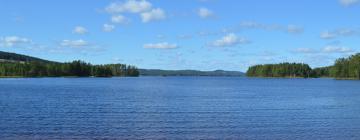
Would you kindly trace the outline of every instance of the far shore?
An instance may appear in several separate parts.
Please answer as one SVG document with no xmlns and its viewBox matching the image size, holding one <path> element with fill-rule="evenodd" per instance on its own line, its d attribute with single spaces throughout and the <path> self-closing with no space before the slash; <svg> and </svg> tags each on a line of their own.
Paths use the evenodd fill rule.
<svg viewBox="0 0 360 140">
<path fill-rule="evenodd" d="M 298 77 L 260 77 L 242 76 L 204 76 L 200 75 L 188 76 L 179 76 L 181 75 L 175 76 L 176 75 L 167 76 L 153 75 L 155 76 L 147 75 L 141 75 L 137 77 L 236 77 L 238 78 L 242 77 L 243 78 L 250 78 L 269 79 L 324 79 L 343 80 L 360 80 L 360 79 L 354 78 L 343 78 L 325 77 L 320 77 L 316 78 L 308 77 L 310 78 Z M 30 78 L 28 79 L 35 78 L 72 78 L 76 79 L 77 78 L 136 78 L 136 77 L 126 76 L 121 76 L 103 77 L 98 77 L 92 76 L 88 77 L 70 76 L 57 76 L 51 77 L 47 76 L 41 77 L 43 76 L 37 77 L 33 77 L 15 76 L 0 76 L 0 79 L 20 79 L 24 78 L 25 79 Z"/>
</svg>

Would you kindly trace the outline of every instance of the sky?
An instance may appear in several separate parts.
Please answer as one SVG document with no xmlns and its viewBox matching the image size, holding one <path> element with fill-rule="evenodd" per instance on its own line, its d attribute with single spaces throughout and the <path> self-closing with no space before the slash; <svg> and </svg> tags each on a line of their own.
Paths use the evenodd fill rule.
<svg viewBox="0 0 360 140">
<path fill-rule="evenodd" d="M 0 51 L 6 51 L 29 55 L 55 61 L 64 62 L 75 60 L 82 60 L 95 64 L 122 63 L 135 65 L 140 68 L 177 70 L 184 69 L 207 70 L 225 70 L 246 71 L 248 67 L 253 65 L 286 62 L 306 63 L 313 67 L 318 67 L 332 65 L 337 58 L 349 56 L 356 53 L 360 50 L 360 0 L 204 0 L 63 0 L 59 1 L 39 0 L 0 0 Z"/>
</svg>

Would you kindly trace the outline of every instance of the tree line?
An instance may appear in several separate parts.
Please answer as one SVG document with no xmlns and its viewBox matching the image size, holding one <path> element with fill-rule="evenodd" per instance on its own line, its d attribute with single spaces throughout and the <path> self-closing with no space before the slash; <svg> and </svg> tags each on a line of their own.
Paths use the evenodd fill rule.
<svg viewBox="0 0 360 140">
<path fill-rule="evenodd" d="M 330 72 L 330 76 L 335 78 L 342 79 L 359 79 L 360 81 L 360 53 L 358 53 L 347 58 L 343 58 L 337 59 L 335 63 L 331 68 L 329 74 Z"/>
<path fill-rule="evenodd" d="M 311 76 L 312 72 L 312 71 L 309 65 L 300 63 L 282 63 L 278 64 L 273 64 L 257 65 L 250 67 L 247 72 L 246 75 L 250 77 L 306 77 L 306 78 Z"/>
<path fill-rule="evenodd" d="M 48 62 L 38 61 L 31 61 L 23 62 L 25 61 L 13 62 L 5 62 L 0 62 L 0 76 L 3 77 L 61 77 L 65 76 L 74 77 L 92 77 L 90 76 L 99 77 L 125 76 L 139 76 L 139 70 L 134 66 L 122 64 L 93 65 L 89 63 L 82 61 L 75 61 L 67 63 Z"/>
<path fill-rule="evenodd" d="M 331 77 L 339 79 L 360 79 L 360 52 L 347 58 L 341 58 L 336 60 L 334 65 L 326 67 L 314 68 L 313 70 L 308 64 L 298 63 L 288 63 L 272 64 L 268 64 L 251 66 L 247 71 L 246 75 L 250 77 L 301 77 L 306 78 Z"/>
</svg>

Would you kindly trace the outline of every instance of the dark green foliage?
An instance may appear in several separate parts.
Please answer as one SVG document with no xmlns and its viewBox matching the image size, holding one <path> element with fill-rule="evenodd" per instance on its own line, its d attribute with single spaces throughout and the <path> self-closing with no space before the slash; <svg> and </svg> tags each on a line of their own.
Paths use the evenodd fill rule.
<svg viewBox="0 0 360 140">
<path fill-rule="evenodd" d="M 87 77 L 91 76 L 100 77 L 124 76 L 138 76 L 139 74 L 137 68 L 133 66 L 129 66 L 122 64 L 100 65 L 93 65 L 86 63 L 82 61 L 74 61 L 70 63 L 48 63 L 33 61 L 29 62 L 0 62 L 0 76 L 3 77 L 57 77 L 64 76 Z"/>
<path fill-rule="evenodd" d="M 317 78 L 322 77 L 331 77 L 330 75 L 330 71 L 332 68 L 332 66 L 328 66 L 330 67 L 324 67 L 316 68 L 312 70 L 311 77 Z"/>
<path fill-rule="evenodd" d="M 333 66 L 326 67 L 316 68 L 312 70 L 309 66 L 305 64 L 287 63 L 278 64 L 258 65 L 250 67 L 247 72 L 247 76 L 254 77 L 308 77 L 312 77 L 316 78 L 321 77 L 333 77 L 339 79 L 360 79 L 360 52 L 347 58 L 341 58 L 337 60 Z"/>
<path fill-rule="evenodd" d="M 343 58 L 336 60 L 335 64 L 330 70 L 330 76 L 341 79 L 360 79 L 360 53 L 358 53 L 347 58 Z"/>
<path fill-rule="evenodd" d="M 272 64 L 258 65 L 250 67 L 247 72 L 246 75 L 250 77 L 302 77 L 307 78 L 311 76 L 312 69 L 308 66 L 310 65 L 299 63 L 282 63 L 278 64 Z"/>
<path fill-rule="evenodd" d="M 129 66 L 124 64 L 95 65 L 88 64 L 82 61 L 74 61 L 70 63 L 61 63 L 49 61 L 29 56 L 12 53 L 4 52 L 0 51 L 0 77 L 59 77 L 64 76 L 87 77 L 93 76 L 96 77 L 101 77 L 124 76 L 140 76 L 137 68 L 133 66 Z"/>
<path fill-rule="evenodd" d="M 33 57 L 19 54 L 6 52 L 0 51 L 0 62 L 3 61 L 13 61 L 28 62 L 36 61 L 39 62 L 52 62 L 50 61 L 49 61 Z"/>
</svg>

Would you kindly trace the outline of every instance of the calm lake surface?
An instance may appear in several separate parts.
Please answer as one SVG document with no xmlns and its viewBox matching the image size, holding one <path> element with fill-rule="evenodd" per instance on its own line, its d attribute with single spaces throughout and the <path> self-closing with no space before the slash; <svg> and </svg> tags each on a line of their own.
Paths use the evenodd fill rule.
<svg viewBox="0 0 360 140">
<path fill-rule="evenodd" d="M 250 78 L 220 77 L 140 77 L 138 78 L 61 78 L 17 79 L 0 79 L 0 139 L 136 139 L 272 139 L 301 139 L 305 140 L 314 139 L 360 139 L 360 81 L 349 81 L 326 79 L 272 79 Z"/>
</svg>

